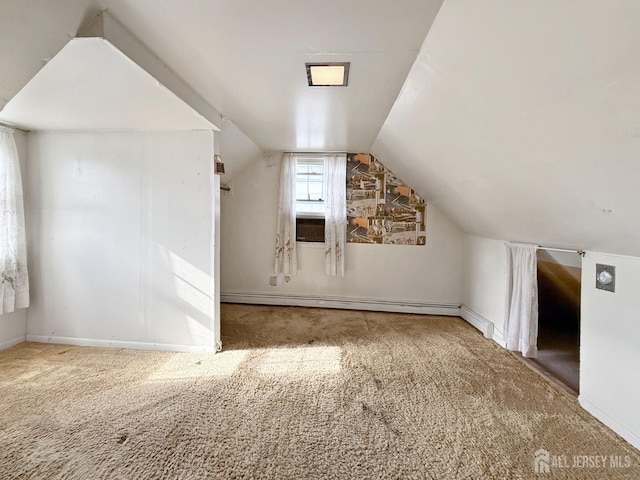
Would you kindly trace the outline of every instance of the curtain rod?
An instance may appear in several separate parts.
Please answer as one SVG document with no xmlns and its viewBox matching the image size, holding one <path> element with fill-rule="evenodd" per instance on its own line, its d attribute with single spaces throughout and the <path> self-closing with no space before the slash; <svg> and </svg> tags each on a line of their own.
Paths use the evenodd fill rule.
<svg viewBox="0 0 640 480">
<path fill-rule="evenodd" d="M 576 253 L 582 257 L 584 257 L 585 253 L 585 251 L 579 250 L 565 249 L 561 248 L 547 247 L 539 245 L 537 245 L 537 249 L 540 249 L 554 251 L 559 252 Z"/>
<path fill-rule="evenodd" d="M 536 249 L 538 250 L 540 249 L 560 252 L 575 253 L 584 258 L 586 252 L 582 250 L 566 249 L 562 248 L 548 247 L 540 245 L 535 245 Z M 532 247 L 534 245 L 532 244 L 513 242 L 505 242 L 505 245 L 520 245 Z"/>
<path fill-rule="evenodd" d="M 3 131 L 9 131 L 7 132 L 12 133 L 15 131 L 15 127 L 13 127 L 7 124 L 0 122 L 0 129 Z"/>
<path fill-rule="evenodd" d="M 334 151 L 314 152 L 306 152 L 308 151 L 300 152 L 294 152 L 286 151 L 282 153 L 289 154 L 294 154 L 298 155 L 298 154 L 302 155 L 307 154 L 312 155 L 333 154 L 346 154 L 349 152 L 343 151 Z"/>
</svg>

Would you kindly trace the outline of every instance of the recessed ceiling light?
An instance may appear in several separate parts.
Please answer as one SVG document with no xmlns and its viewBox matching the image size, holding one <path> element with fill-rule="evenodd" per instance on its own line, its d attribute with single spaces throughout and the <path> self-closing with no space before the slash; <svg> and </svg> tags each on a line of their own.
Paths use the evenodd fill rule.
<svg viewBox="0 0 640 480">
<path fill-rule="evenodd" d="M 348 82 L 349 62 L 335 63 L 328 63 L 316 64 L 306 63 L 307 76 L 309 86 L 347 86 Z"/>
</svg>

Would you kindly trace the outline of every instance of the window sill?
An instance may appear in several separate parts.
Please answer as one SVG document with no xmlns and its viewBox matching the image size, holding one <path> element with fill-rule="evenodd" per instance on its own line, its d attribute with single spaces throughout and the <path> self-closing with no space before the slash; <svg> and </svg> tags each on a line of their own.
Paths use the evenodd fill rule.
<svg viewBox="0 0 640 480">
<path fill-rule="evenodd" d="M 324 250 L 325 245 L 324 242 L 309 242 L 297 241 L 296 244 L 299 247 L 305 249 L 320 249 Z"/>
</svg>

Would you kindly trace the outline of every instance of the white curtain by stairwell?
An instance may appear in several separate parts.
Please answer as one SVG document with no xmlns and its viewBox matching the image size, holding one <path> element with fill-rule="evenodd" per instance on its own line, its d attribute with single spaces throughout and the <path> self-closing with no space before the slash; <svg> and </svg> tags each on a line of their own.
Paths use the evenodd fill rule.
<svg viewBox="0 0 640 480">
<path fill-rule="evenodd" d="M 347 218 L 346 205 L 346 154 L 329 154 L 325 156 L 324 167 L 325 222 L 325 271 L 328 276 L 344 276 L 344 255 L 345 251 Z"/>
<path fill-rule="evenodd" d="M 287 275 L 295 275 L 297 271 L 296 230 L 296 182 L 297 160 L 294 154 L 286 153 L 283 159 L 281 170 L 277 225 L 275 257 L 275 266 L 274 271 L 276 275 L 282 274 Z"/>
<path fill-rule="evenodd" d="M 507 349 L 520 352 L 526 357 L 537 357 L 538 319 L 537 249 L 537 245 L 509 243 L 506 247 L 507 251 L 507 299 L 506 303 L 507 323 Z"/>
<path fill-rule="evenodd" d="M 0 127 L 0 267 L 1 271 L 0 284 L 0 293 L 2 300 L 0 304 L 0 314 L 13 312 L 17 308 L 25 308 L 29 306 L 29 284 L 27 268 L 23 195 L 20 167 L 17 149 L 12 130 L 4 127 Z"/>
</svg>

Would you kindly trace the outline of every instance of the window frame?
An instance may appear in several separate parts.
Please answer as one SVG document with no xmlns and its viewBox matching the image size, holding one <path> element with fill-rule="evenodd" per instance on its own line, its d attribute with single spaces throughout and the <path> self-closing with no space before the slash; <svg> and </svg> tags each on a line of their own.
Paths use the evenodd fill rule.
<svg viewBox="0 0 640 480">
<path fill-rule="evenodd" d="M 312 219 L 324 218 L 324 199 L 320 200 L 298 200 L 297 195 L 298 177 L 300 174 L 298 170 L 301 164 L 310 165 L 322 165 L 323 170 L 321 175 L 322 189 L 322 195 L 324 198 L 324 184 L 325 180 L 324 163 L 324 156 L 315 154 L 296 154 L 296 217 L 299 218 L 314 218 Z M 320 205 L 323 207 L 321 211 L 313 211 L 300 209 L 301 202 L 303 206 L 305 202 L 309 202 L 309 205 Z M 307 191 L 308 193 L 309 180 L 307 180 Z"/>
</svg>

